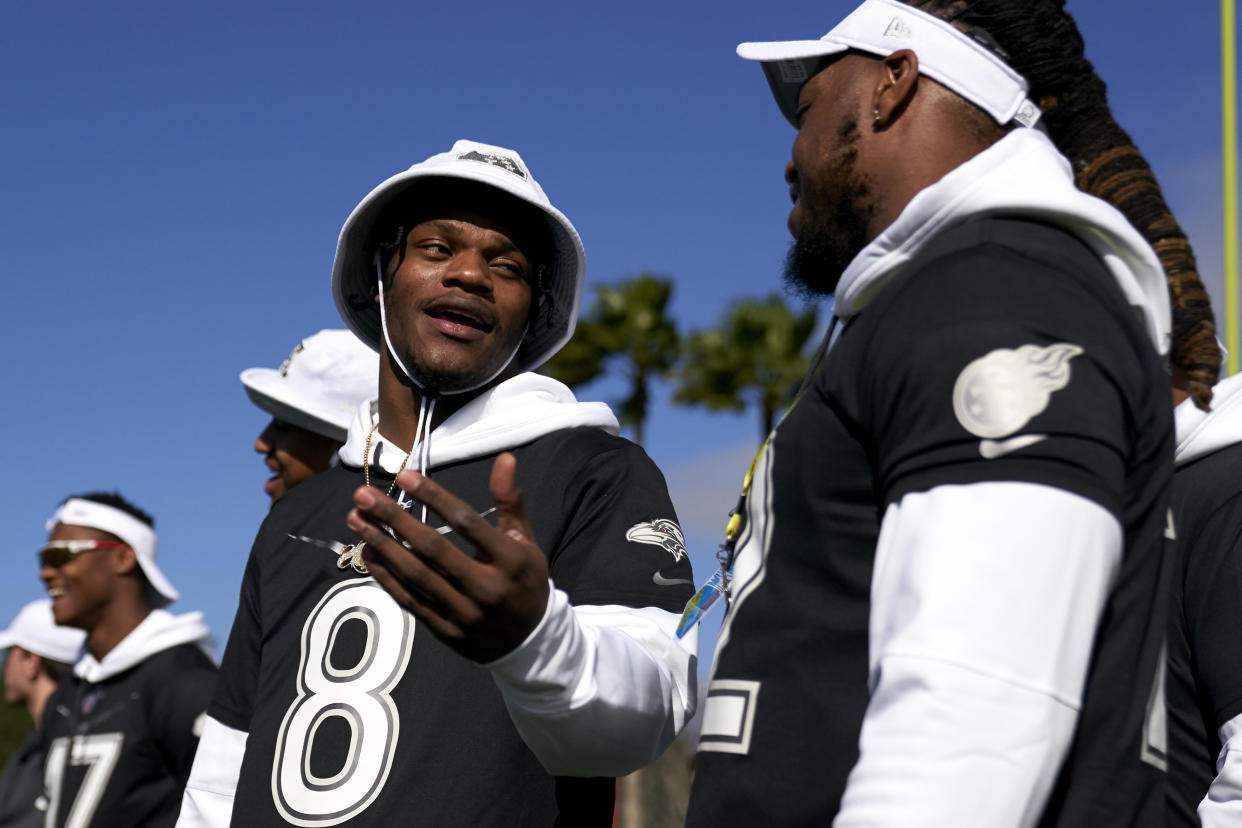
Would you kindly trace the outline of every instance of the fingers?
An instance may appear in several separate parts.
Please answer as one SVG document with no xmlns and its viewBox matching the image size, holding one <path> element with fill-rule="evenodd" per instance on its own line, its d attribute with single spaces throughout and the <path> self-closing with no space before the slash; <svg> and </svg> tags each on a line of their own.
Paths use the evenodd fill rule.
<svg viewBox="0 0 1242 828">
<path fill-rule="evenodd" d="M 449 637 L 462 637 L 462 625 L 478 622 L 480 614 L 476 603 L 463 594 L 451 578 L 423 560 L 390 536 L 386 530 L 368 520 L 356 508 L 347 515 L 347 524 L 365 543 L 363 554 L 369 571 L 399 603 Z"/>
<path fill-rule="evenodd" d="M 397 578 L 374 556 L 368 556 L 368 571 L 384 589 L 396 600 L 398 604 L 411 612 L 417 619 L 425 624 L 439 637 L 449 640 L 460 640 L 465 637 L 464 631 L 455 623 L 444 617 L 443 613 L 422 596 L 410 592 L 402 581 Z"/>
<path fill-rule="evenodd" d="M 493 464 L 488 487 L 499 510 L 516 503 L 520 508 L 521 493 L 516 483 L 516 459 L 512 453 L 506 452 L 499 454 Z"/>
<path fill-rule="evenodd" d="M 548 581 L 546 556 L 533 542 L 533 532 L 524 514 L 520 491 L 516 485 L 514 457 L 505 453 L 493 466 L 490 485 L 501 523 L 494 527 L 471 506 L 414 471 L 401 473 L 396 481 L 409 495 L 440 515 L 446 525 L 474 547 L 473 558 L 378 491 L 363 487 L 353 494 L 357 508 L 349 513 L 347 523 L 366 543 L 364 557 L 377 582 L 439 637 L 461 654 L 477 661 L 490 661 L 510 651 L 528 636 L 541 619 L 547 603 Z"/>
<path fill-rule="evenodd" d="M 365 541 L 364 556 L 374 560 L 415 589 L 443 604 L 453 604 L 462 583 L 469 581 L 478 565 L 439 534 L 411 516 L 393 501 L 375 490 L 364 488 L 355 492 L 356 509 L 347 515 L 347 525 Z M 384 529 L 385 525 L 392 527 L 397 539 Z"/>
<path fill-rule="evenodd" d="M 476 553 L 476 560 L 487 563 L 497 563 L 505 558 L 505 537 L 500 529 L 490 523 L 472 506 L 453 495 L 434 481 L 416 472 L 406 471 L 398 475 L 397 484 L 414 499 L 426 505 L 433 511 L 449 526 L 474 546 Z"/>
<path fill-rule="evenodd" d="M 505 452 L 498 456 L 493 465 L 489 485 L 490 491 L 497 509 L 499 528 L 508 536 L 524 544 L 534 544 L 534 534 L 525 514 L 521 491 L 516 482 L 516 459 L 511 453 Z"/>
</svg>

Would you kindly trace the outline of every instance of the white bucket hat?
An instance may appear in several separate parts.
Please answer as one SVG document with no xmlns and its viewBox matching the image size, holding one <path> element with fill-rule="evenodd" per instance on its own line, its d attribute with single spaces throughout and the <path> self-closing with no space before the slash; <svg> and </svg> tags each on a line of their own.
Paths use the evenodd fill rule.
<svg viewBox="0 0 1242 828">
<path fill-rule="evenodd" d="M 553 206 L 518 154 L 507 148 L 459 139 L 448 152 L 437 154 L 382 182 L 352 210 L 341 231 L 334 260 L 332 288 L 338 311 L 349 328 L 364 342 L 377 351 L 383 346 L 380 312 L 371 299 L 378 278 L 373 262 L 376 239 L 376 222 L 395 199 L 427 178 L 458 178 L 490 185 L 540 210 L 553 234 L 554 252 L 538 305 L 514 362 L 521 371 L 536 369 L 568 342 L 574 331 L 585 275 L 585 257 L 582 242 L 570 220 Z"/>
<path fill-rule="evenodd" d="M 50 660 L 70 664 L 76 663 L 85 640 L 85 631 L 56 625 L 52 613 L 50 599 L 41 599 L 29 603 L 22 608 L 6 630 L 0 631 L 0 650 L 16 646 Z"/>
<path fill-rule="evenodd" d="M 162 600 L 157 602 L 156 609 L 176 600 L 180 595 L 156 565 L 157 537 L 154 529 L 127 512 L 95 501 L 70 497 L 45 523 L 46 530 L 50 532 L 59 524 L 87 527 L 111 533 L 134 549 L 138 564 L 143 574 Z"/>
<path fill-rule="evenodd" d="M 939 18 L 895 0 L 867 0 L 819 40 L 741 43 L 736 53 L 744 59 L 760 62 L 782 113 L 796 128 L 798 99 L 801 89 L 823 58 L 853 49 L 884 57 L 903 49 L 911 49 L 918 57 L 919 73 L 935 80 L 988 113 L 1001 126 L 1013 121 L 1023 126 L 1034 126 L 1040 117 L 1041 109 L 1027 98 L 1028 85 L 1025 79 L 984 44 Z"/>
<path fill-rule="evenodd" d="M 274 417 L 339 442 L 345 441 L 351 419 L 360 404 L 377 396 L 379 355 L 348 330 L 326 329 L 304 339 L 277 369 L 254 367 L 241 372 L 240 378 L 252 403 Z"/>
</svg>

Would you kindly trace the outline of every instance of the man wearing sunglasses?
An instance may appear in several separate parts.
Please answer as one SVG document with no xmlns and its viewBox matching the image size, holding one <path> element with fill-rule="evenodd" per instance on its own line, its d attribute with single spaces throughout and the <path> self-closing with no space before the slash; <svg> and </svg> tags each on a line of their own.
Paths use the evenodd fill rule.
<svg viewBox="0 0 1242 828">
<path fill-rule="evenodd" d="M 198 612 L 175 616 L 162 609 L 179 595 L 156 565 L 157 540 L 152 518 L 116 494 L 94 493 L 68 497 L 47 522 L 49 539 L 39 553 L 40 575 L 47 589 L 55 623 L 86 632 L 85 651 L 48 702 L 44 723 L 47 756 L 44 776 L 48 826 L 172 826 L 195 751 L 206 705 L 214 688 L 216 669 L 204 650 L 209 633 Z"/>
</svg>

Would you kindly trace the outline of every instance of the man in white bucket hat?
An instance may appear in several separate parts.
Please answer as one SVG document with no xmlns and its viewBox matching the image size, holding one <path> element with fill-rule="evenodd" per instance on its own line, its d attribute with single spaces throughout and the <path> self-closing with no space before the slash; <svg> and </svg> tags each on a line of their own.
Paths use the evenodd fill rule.
<svg viewBox="0 0 1242 828">
<path fill-rule="evenodd" d="M 43 772 L 45 752 L 42 723 L 47 701 L 80 654 L 85 634 L 79 630 L 57 626 L 53 619 L 49 600 L 41 599 L 25 605 L 6 630 L 0 632 L 0 649 L 4 649 L 4 697 L 7 704 L 24 706 L 30 715 L 34 726 L 15 753 L 11 756 L 0 779 L 0 828 L 40 828 L 44 824 L 47 800 L 44 794 Z"/>
<path fill-rule="evenodd" d="M 573 225 L 548 200 L 517 152 L 461 140 L 451 148 L 379 184 L 351 213 L 341 232 L 332 279 L 337 306 L 350 329 L 380 353 L 378 405 L 360 405 L 338 464 L 275 502 L 256 540 L 179 825 L 329 825 L 610 826 L 615 776 L 631 772 L 661 754 L 694 711 L 695 639 L 673 639 L 681 607 L 692 592 L 689 562 L 663 478 L 640 448 L 617 436 L 617 420 L 604 404 L 578 402 L 560 382 L 531 373 L 569 340 L 585 277 L 583 248 Z"/>
<path fill-rule="evenodd" d="M 254 450 L 262 455 L 272 475 L 265 483 L 264 491 L 273 501 L 293 487 L 330 467 L 346 438 L 349 424 L 359 404 L 377 397 L 378 354 L 348 330 L 321 330 L 298 344 L 278 368 L 254 367 L 243 371 L 240 378 L 251 401 L 273 417 L 254 443 Z"/>
<path fill-rule="evenodd" d="M 1114 122 L 1075 25 L 1058 0 L 865 0 L 819 39 L 741 44 L 738 55 L 760 63 L 782 114 L 798 129 L 784 176 L 793 203 L 786 222 L 794 239 L 786 274 L 797 287 L 834 297 L 834 325 L 790 410 L 757 456 L 722 555 L 730 599 L 706 696 L 687 826 L 1162 826 L 1165 790 L 1164 611 L 1172 426 L 1161 356 L 1169 348 L 1169 294 L 1149 233 L 1174 225 L 1140 156 Z"/>
<path fill-rule="evenodd" d="M 175 820 L 182 789 L 190 769 L 206 705 L 215 682 L 216 668 L 204 650 L 210 634 L 199 612 L 176 616 L 162 609 L 179 595 L 156 564 L 157 538 L 151 517 L 117 494 L 90 493 L 67 498 L 47 522 L 49 539 L 40 552 L 40 576 L 46 586 L 56 623 L 85 631 L 85 646 L 79 659 L 48 702 L 45 719 L 47 826 L 171 825 Z"/>
</svg>

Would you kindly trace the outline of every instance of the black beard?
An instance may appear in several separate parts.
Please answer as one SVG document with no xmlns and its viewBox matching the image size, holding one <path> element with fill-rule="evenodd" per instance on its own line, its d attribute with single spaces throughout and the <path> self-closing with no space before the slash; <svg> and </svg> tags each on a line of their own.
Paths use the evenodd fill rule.
<svg viewBox="0 0 1242 828">
<path fill-rule="evenodd" d="M 785 258 L 783 277 L 785 287 L 788 292 L 806 301 L 813 301 L 835 292 L 841 274 L 853 259 L 857 252 L 844 249 L 833 240 L 819 234 L 804 233 L 791 244 Z M 861 250 L 862 244 L 856 249 Z"/>
<path fill-rule="evenodd" d="M 807 180 L 801 195 L 803 219 L 785 259 L 784 282 L 790 292 L 805 299 L 813 299 L 834 293 L 842 272 L 867 244 L 867 229 L 875 210 L 870 202 L 871 188 L 856 172 L 858 129 L 856 120 L 850 118 L 841 126 L 839 137 L 843 145 L 839 169 L 833 177 L 814 186 Z"/>
</svg>

